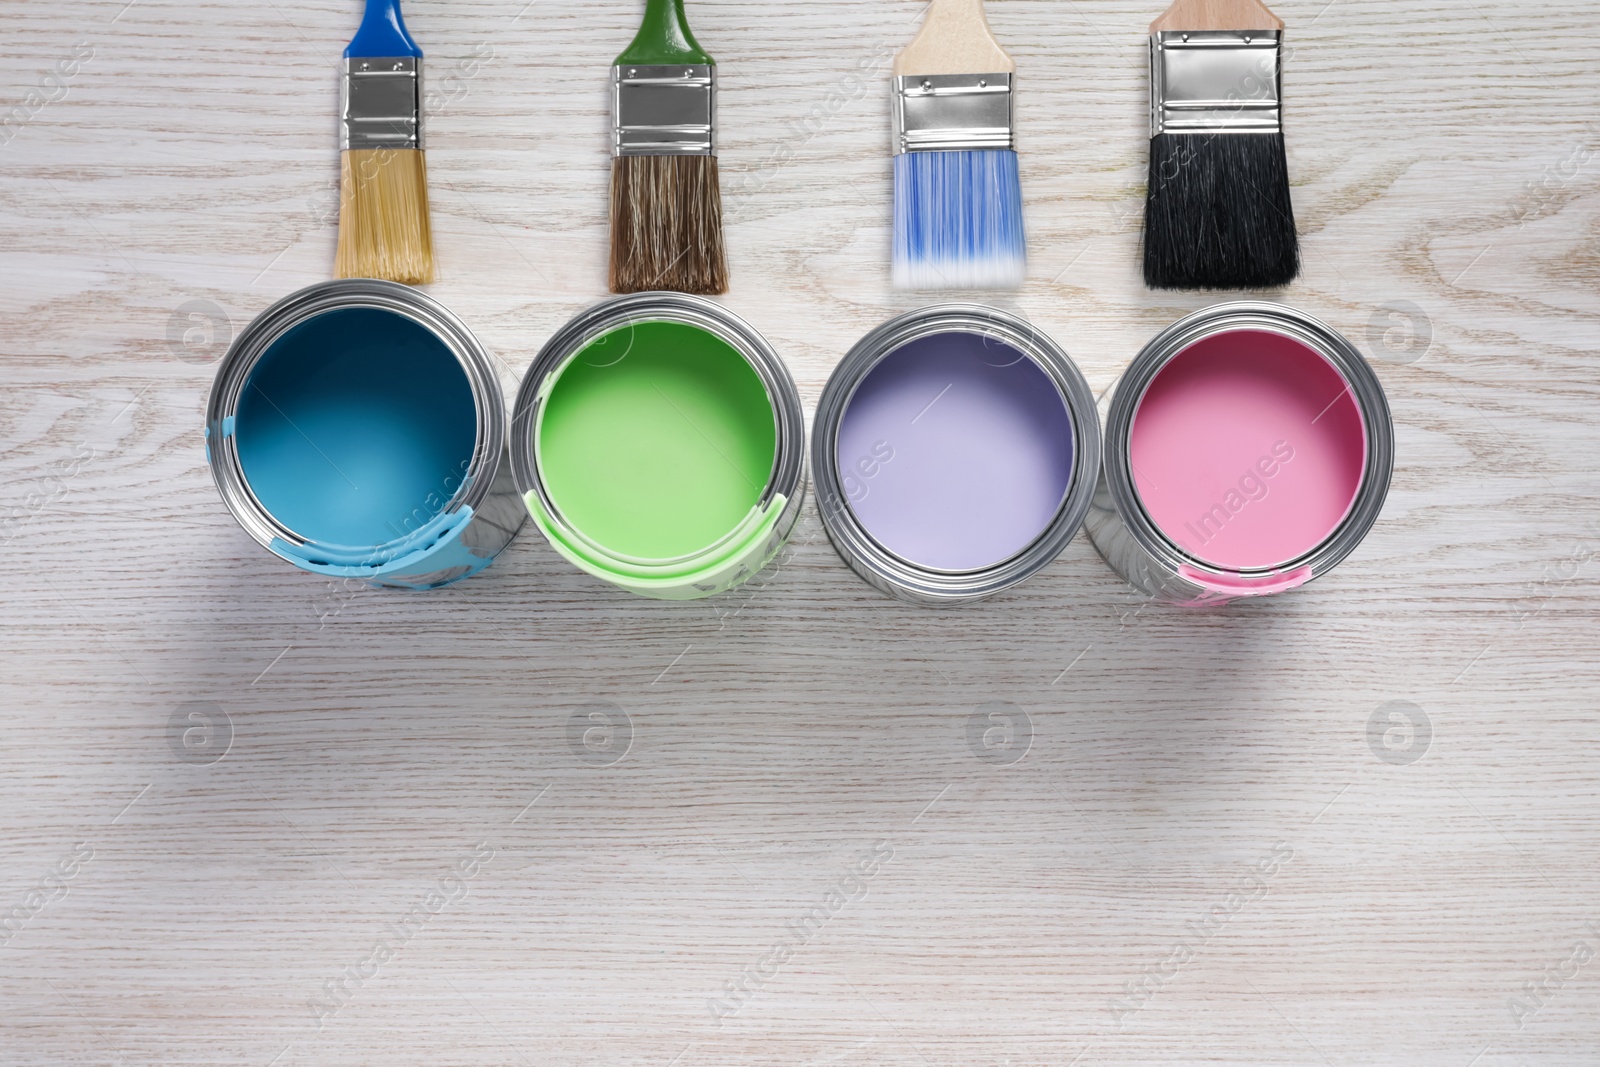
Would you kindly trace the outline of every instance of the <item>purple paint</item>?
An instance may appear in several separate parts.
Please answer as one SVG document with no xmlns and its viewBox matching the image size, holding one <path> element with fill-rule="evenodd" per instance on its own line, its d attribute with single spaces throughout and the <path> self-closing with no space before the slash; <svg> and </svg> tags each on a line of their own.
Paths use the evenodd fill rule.
<svg viewBox="0 0 1600 1067">
<path fill-rule="evenodd" d="M 856 519 L 880 545 L 912 564 L 938 571 L 974 571 L 1000 564 L 1021 552 L 1048 528 L 1063 504 L 1072 476 L 1074 452 L 1072 419 L 1060 391 L 1042 368 L 1012 346 L 974 333 L 950 332 L 914 340 L 887 354 L 861 381 L 841 417 L 837 451 L 840 481 Z"/>
</svg>

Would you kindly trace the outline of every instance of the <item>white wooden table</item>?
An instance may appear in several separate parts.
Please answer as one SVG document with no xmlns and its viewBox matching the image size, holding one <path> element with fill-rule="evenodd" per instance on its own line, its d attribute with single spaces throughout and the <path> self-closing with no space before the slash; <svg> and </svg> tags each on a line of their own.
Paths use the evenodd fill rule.
<svg viewBox="0 0 1600 1067">
<path fill-rule="evenodd" d="M 1371 352 L 1398 418 L 1400 462 L 1386 512 L 1364 547 L 1332 576 L 1293 596 L 1202 614 L 1145 609 L 1081 538 L 1030 585 L 969 610 L 929 611 L 887 601 L 844 568 L 810 513 L 775 575 L 719 602 L 666 605 L 627 597 L 569 568 L 529 529 L 486 574 L 431 595 L 347 590 L 296 571 L 251 543 L 219 504 L 201 455 L 201 406 L 225 341 L 278 296 L 328 276 L 333 251 L 335 60 L 357 21 L 355 0 L 5 0 L 0 5 L 0 106 L 23 109 L 0 154 L 0 917 L 0 1064 L 811 1065 L 1574 1065 L 1600 1060 L 1600 667 L 1596 639 L 1600 538 L 1600 19 L 1591 0 L 1286 0 L 1291 161 L 1307 271 L 1283 299 L 1328 320 Z M 431 63 L 430 164 L 443 300 L 499 355 L 508 391 L 549 333 L 604 290 L 607 65 L 637 23 L 635 0 L 411 0 L 408 21 Z M 927 298 L 888 290 L 886 63 L 921 15 L 916 2 L 690 0 L 697 35 L 718 57 L 734 307 L 771 338 L 813 406 L 831 366 L 859 335 Z M 1145 292 L 1136 275 L 1145 146 L 1144 29 L 1162 0 L 992 0 L 990 20 L 1017 56 L 1032 282 L 996 300 L 1059 338 L 1099 392 L 1156 330 L 1209 298 Z"/>
</svg>

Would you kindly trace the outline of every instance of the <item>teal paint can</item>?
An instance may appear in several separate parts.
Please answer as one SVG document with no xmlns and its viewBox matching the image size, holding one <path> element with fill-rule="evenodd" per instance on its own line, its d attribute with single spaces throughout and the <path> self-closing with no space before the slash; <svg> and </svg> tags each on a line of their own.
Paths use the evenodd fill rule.
<svg viewBox="0 0 1600 1067">
<path fill-rule="evenodd" d="M 507 462 L 505 402 L 486 350 L 463 323 L 437 301 L 408 286 L 368 279 L 348 279 L 310 286 L 275 303 L 241 332 L 222 361 L 207 405 L 207 459 L 223 501 L 240 525 L 261 545 L 305 571 L 416 590 L 444 585 L 482 570 L 512 540 L 526 516 Z"/>
</svg>

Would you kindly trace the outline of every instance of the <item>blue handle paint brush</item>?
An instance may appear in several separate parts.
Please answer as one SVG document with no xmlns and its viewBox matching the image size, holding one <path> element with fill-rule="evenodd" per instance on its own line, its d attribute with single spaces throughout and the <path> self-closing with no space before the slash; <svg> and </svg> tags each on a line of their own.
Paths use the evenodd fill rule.
<svg viewBox="0 0 1600 1067">
<path fill-rule="evenodd" d="M 398 0 L 367 0 L 363 21 L 344 54 L 341 106 L 341 205 L 335 271 L 337 277 L 370 277 L 411 284 L 431 282 L 434 274 L 422 128 L 422 53 L 405 28 Z"/>
<path fill-rule="evenodd" d="M 895 59 L 893 70 L 894 174 L 893 282 L 900 288 L 1010 288 L 1022 285 L 1027 271 L 1018 158 L 1014 150 L 1012 96 L 1015 63 L 997 42 L 988 25 L 981 0 L 932 0 L 919 33 Z"/>
</svg>

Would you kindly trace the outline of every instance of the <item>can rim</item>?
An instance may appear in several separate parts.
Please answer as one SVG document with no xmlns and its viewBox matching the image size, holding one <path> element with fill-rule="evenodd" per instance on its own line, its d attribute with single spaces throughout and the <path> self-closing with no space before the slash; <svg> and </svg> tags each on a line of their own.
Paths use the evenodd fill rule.
<svg viewBox="0 0 1600 1067">
<path fill-rule="evenodd" d="M 485 347 L 455 314 L 426 293 L 402 284 L 375 279 L 340 279 L 309 285 L 278 300 L 254 318 L 234 340 L 220 363 L 208 398 L 206 420 L 208 462 L 219 493 L 236 520 L 259 543 L 273 552 L 274 540 L 301 547 L 315 542 L 281 523 L 257 498 L 243 472 L 231 423 L 250 375 L 265 353 L 292 328 L 331 311 L 367 308 L 398 314 L 427 330 L 451 352 L 468 380 L 476 415 L 474 450 L 461 484 L 438 512 L 444 516 L 467 506 L 476 510 L 489 493 L 500 463 L 505 433 L 504 399 Z M 369 566 L 381 566 L 384 548 L 400 538 L 372 547 L 374 558 Z"/>
<path fill-rule="evenodd" d="M 1384 392 L 1374 371 L 1353 343 L 1318 318 L 1290 306 L 1268 301 L 1233 301 L 1201 308 L 1163 329 L 1143 347 L 1115 385 L 1106 415 L 1104 466 L 1106 483 L 1117 511 L 1137 543 L 1168 571 L 1224 582 L 1264 580 L 1304 573 L 1306 582 L 1328 572 L 1354 552 L 1377 521 L 1391 483 L 1395 457 L 1393 418 Z M 1327 360 L 1344 380 L 1360 414 L 1366 439 L 1366 456 L 1361 478 L 1352 502 L 1340 523 L 1317 545 L 1293 559 L 1272 566 L 1238 569 L 1218 565 L 1186 551 L 1161 529 L 1149 515 L 1133 481 L 1129 453 L 1133 421 L 1155 377 L 1178 355 L 1208 337 L 1245 330 L 1267 331 L 1298 342 Z"/>
<path fill-rule="evenodd" d="M 817 408 L 811 444 L 813 476 L 823 523 L 839 555 L 865 580 L 896 598 L 927 604 L 953 604 L 984 599 L 1022 583 L 1058 557 L 1082 527 L 1093 499 L 1101 462 L 1100 421 L 1092 393 L 1081 372 L 1062 347 L 1032 323 L 1001 309 L 977 303 L 950 302 L 926 306 L 900 315 L 871 330 L 853 346 L 830 375 Z M 884 547 L 860 522 L 843 491 L 837 468 L 839 432 L 844 414 L 864 378 L 887 356 L 914 340 L 945 333 L 967 333 L 1004 343 L 1020 352 L 1048 375 L 1060 395 L 1072 426 L 1074 450 L 1072 476 L 1052 521 L 1026 546 L 1008 558 L 985 567 L 961 571 L 941 570 L 912 562 Z"/>
<path fill-rule="evenodd" d="M 596 550 L 604 562 L 621 564 L 624 572 L 661 569 L 663 581 L 692 568 L 715 566 L 722 556 L 741 546 L 746 532 L 737 526 L 710 545 L 674 559 L 645 560 L 626 557 L 593 541 L 563 515 L 550 494 L 539 470 L 535 434 L 544 399 L 545 383 L 595 338 L 627 326 L 652 322 L 669 322 L 696 327 L 717 337 L 744 358 L 761 381 L 773 415 L 775 434 L 774 459 L 755 508 L 765 511 L 779 495 L 785 497 L 784 513 L 798 509 L 804 469 L 804 414 L 798 391 L 784 362 L 763 334 L 725 306 L 700 296 L 669 291 L 649 291 L 610 297 L 590 305 L 569 320 L 543 345 L 521 380 L 512 409 L 508 439 L 512 474 L 519 495 L 533 494 L 562 535 Z M 535 513 L 535 522 L 548 537 L 542 517 Z"/>
</svg>

